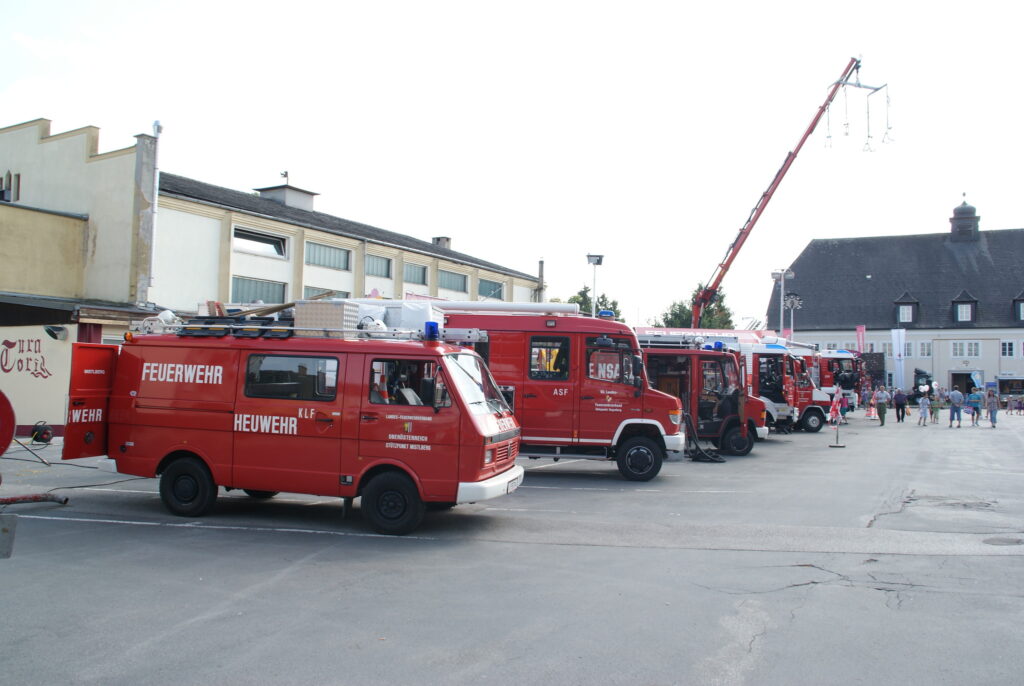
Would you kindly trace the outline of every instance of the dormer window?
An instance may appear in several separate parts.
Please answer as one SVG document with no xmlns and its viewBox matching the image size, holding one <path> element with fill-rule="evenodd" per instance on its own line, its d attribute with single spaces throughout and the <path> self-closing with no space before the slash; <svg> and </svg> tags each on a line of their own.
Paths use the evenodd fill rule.
<svg viewBox="0 0 1024 686">
<path fill-rule="evenodd" d="M 913 323 L 913 305 L 898 305 L 898 319 L 899 323 Z"/>
<path fill-rule="evenodd" d="M 963 326 L 973 324 L 977 322 L 978 312 L 977 308 L 978 306 L 977 299 L 964 289 L 952 302 L 952 318 L 954 326 Z"/>
<path fill-rule="evenodd" d="M 1013 321 L 1019 324 L 1024 323 L 1024 291 L 1013 300 Z"/>
<path fill-rule="evenodd" d="M 902 326 L 915 324 L 919 319 L 919 301 L 908 292 L 904 292 L 904 294 L 894 301 L 896 311 L 895 315 L 897 324 Z"/>
</svg>

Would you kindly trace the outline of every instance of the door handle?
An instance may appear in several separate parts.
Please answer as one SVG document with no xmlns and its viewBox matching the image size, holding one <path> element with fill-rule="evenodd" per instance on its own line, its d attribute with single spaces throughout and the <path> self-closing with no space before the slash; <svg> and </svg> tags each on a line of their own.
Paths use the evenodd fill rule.
<svg viewBox="0 0 1024 686">
<path fill-rule="evenodd" d="M 537 396 L 536 394 L 528 393 L 523 395 L 524 398 L 536 398 Z"/>
<path fill-rule="evenodd" d="M 361 418 L 362 421 L 375 421 L 379 419 L 380 418 L 376 415 L 362 415 Z"/>
<path fill-rule="evenodd" d="M 85 405 L 86 401 L 82 399 L 77 399 L 79 400 L 73 400 L 71 403 L 72 405 L 77 406 Z"/>
<path fill-rule="evenodd" d="M 333 423 L 333 418 L 327 417 L 318 417 L 314 420 L 318 422 L 329 423 Z"/>
<path fill-rule="evenodd" d="M 585 396 L 581 396 L 581 399 L 586 400 L 594 399 L 594 396 L 591 396 L 587 395 Z"/>
</svg>

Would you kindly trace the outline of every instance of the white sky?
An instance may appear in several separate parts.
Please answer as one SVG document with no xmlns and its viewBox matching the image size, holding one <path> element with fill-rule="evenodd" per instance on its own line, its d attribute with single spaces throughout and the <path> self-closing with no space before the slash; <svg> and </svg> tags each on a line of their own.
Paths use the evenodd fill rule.
<svg viewBox="0 0 1024 686">
<path fill-rule="evenodd" d="M 708 278 L 851 56 L 862 56 L 861 82 L 889 86 L 892 144 L 881 145 L 886 119 L 884 95 L 872 97 L 873 153 L 865 152 L 865 92 L 839 93 L 831 113 L 832 148 L 826 148 L 826 121 L 810 139 L 722 284 L 738 324 L 746 317 L 765 318 L 773 270 L 790 264 L 812 238 L 945 232 L 963 191 L 982 217 L 982 229 L 1021 228 L 1022 100 L 1019 52 L 1022 6 L 1008 2 L 727 2 L 365 2 L 150 2 L 4 2 L 0 34 L 0 127 L 48 117 L 55 133 L 85 125 L 101 127 L 101 152 L 127 146 L 161 120 L 160 169 L 242 191 L 280 183 L 287 169 L 295 186 L 320 193 L 316 209 L 427 240 L 447 234 L 458 251 L 531 274 L 543 258 L 550 296 L 565 299 L 593 279 L 586 253 L 605 253 L 596 289 L 619 301 L 628 324 L 645 325 Z"/>
</svg>

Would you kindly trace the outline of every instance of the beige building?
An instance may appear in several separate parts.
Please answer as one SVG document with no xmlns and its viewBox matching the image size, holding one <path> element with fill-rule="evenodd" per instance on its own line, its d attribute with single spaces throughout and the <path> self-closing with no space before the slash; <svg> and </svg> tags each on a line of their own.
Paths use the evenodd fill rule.
<svg viewBox="0 0 1024 686">
<path fill-rule="evenodd" d="M 53 135 L 48 120 L 40 119 L 0 129 L 0 389 L 13 402 L 20 432 L 42 419 L 60 431 L 65 417 L 71 342 L 118 343 L 131 322 L 168 308 L 182 314 L 195 313 L 210 300 L 228 304 L 291 302 L 333 289 L 340 297 L 425 298 L 522 302 L 543 299 L 540 278 L 454 251 L 445 236 L 426 241 L 314 211 L 314 193 L 286 185 L 256 189 L 256 194 L 214 186 L 185 177 L 157 172 L 158 137 L 140 133 L 131 147 L 100 153 L 98 128 L 89 126 Z"/>
</svg>

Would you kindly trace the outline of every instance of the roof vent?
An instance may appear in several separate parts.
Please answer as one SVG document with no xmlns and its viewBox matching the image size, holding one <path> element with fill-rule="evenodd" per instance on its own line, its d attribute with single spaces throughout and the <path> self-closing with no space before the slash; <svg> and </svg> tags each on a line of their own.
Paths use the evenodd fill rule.
<svg viewBox="0 0 1024 686">
<path fill-rule="evenodd" d="M 445 249 L 451 249 L 451 237 L 433 237 L 432 240 L 433 245 Z"/>
<path fill-rule="evenodd" d="M 305 190 L 287 184 L 283 185 L 253 189 L 258 192 L 261 198 L 270 200 L 286 206 L 307 211 L 313 211 L 314 198 L 318 193 Z"/>
</svg>

